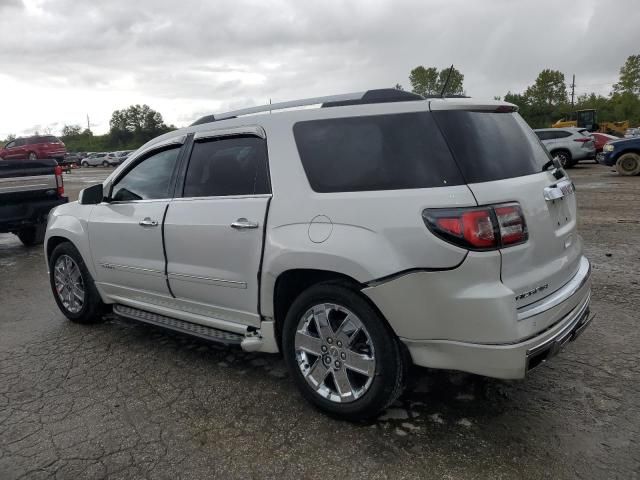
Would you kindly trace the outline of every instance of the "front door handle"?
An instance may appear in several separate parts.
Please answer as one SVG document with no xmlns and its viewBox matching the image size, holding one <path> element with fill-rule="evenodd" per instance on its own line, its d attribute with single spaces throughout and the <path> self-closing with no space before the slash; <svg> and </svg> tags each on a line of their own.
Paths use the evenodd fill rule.
<svg viewBox="0 0 640 480">
<path fill-rule="evenodd" d="M 255 222 L 250 221 L 245 218 L 239 218 L 229 226 L 233 227 L 231 228 L 238 229 L 254 229 L 258 228 L 259 224 Z"/>
<path fill-rule="evenodd" d="M 149 217 L 147 217 L 145 218 L 139 222 L 139 225 L 145 227 L 154 227 L 158 226 L 158 222 L 155 220 L 153 220 Z"/>
</svg>

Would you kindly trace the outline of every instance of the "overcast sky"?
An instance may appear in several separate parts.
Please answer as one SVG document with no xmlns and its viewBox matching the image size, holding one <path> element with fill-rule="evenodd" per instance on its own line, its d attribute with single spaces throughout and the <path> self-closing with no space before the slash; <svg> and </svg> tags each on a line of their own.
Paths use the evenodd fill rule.
<svg viewBox="0 0 640 480">
<path fill-rule="evenodd" d="M 208 113 L 276 101 L 394 86 L 397 82 L 408 88 L 408 72 L 417 65 L 445 67 L 453 63 L 464 75 L 467 95 L 486 98 L 524 90 L 544 67 L 562 70 L 568 83 L 575 72 L 578 93 L 594 91 L 608 94 L 627 55 L 640 53 L 640 5 L 638 0 L 473 0 L 364 0 L 360 1 L 244 0 L 0 0 L 0 139 L 11 133 L 21 135 L 48 128 L 56 135 L 64 124 L 85 124 L 88 113 L 94 133 L 106 133 L 111 112 L 135 103 L 146 103 L 163 114 L 165 121 L 181 127 Z"/>
</svg>

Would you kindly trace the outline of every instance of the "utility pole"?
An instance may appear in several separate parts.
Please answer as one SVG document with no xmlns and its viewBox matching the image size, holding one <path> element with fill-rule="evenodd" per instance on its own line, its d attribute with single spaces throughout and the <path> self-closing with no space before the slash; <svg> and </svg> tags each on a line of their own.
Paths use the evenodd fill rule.
<svg viewBox="0 0 640 480">
<path fill-rule="evenodd" d="M 91 131 L 90 130 L 90 125 L 89 116 L 87 113 L 87 130 Z"/>
<path fill-rule="evenodd" d="M 572 82 L 571 87 L 571 103 L 572 109 L 574 108 L 574 104 L 575 86 L 575 74 L 573 74 Z"/>
</svg>

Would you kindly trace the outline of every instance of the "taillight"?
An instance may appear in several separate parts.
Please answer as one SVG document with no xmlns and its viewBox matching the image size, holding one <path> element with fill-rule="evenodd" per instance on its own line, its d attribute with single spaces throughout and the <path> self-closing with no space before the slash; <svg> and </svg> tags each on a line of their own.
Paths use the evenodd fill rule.
<svg viewBox="0 0 640 480">
<path fill-rule="evenodd" d="M 55 175 L 57 188 L 57 192 L 58 196 L 63 196 L 64 194 L 64 189 L 63 172 L 62 167 L 58 165 L 58 166 L 55 167 L 54 172 Z"/>
<path fill-rule="evenodd" d="M 520 205 L 516 203 L 505 204 L 480 207 L 441 209 L 426 209 L 423 213 L 423 219 L 428 228 L 435 234 L 441 238 L 460 247 L 472 250 L 493 250 L 515 245 L 526 242 L 528 238 L 526 223 Z"/>
<path fill-rule="evenodd" d="M 586 137 L 584 138 L 580 138 L 574 139 L 575 142 L 584 143 L 588 142 L 592 140 L 591 138 L 586 138 Z"/>
</svg>

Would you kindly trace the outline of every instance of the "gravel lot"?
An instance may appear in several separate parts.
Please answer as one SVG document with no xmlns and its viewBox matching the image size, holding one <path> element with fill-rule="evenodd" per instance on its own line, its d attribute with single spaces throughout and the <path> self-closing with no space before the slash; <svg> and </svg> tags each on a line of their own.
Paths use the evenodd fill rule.
<svg viewBox="0 0 640 480">
<path fill-rule="evenodd" d="M 604 167 L 587 163 L 571 171 L 578 190 L 582 233 L 594 273 L 592 311 L 598 315 L 588 330 L 553 361 L 533 372 L 524 382 L 501 382 L 463 374 L 422 370 L 416 372 L 415 389 L 373 424 L 357 425 L 335 421 L 313 410 L 297 395 L 280 358 L 226 348 L 116 318 L 94 326 L 73 325 L 60 314 L 50 293 L 41 248 L 24 248 L 12 235 L 0 235 L 0 478 L 168 478 L 394 478 L 606 478 L 637 479 L 640 475 L 640 312 L 640 177 L 623 178 Z M 79 169 L 66 176 L 68 192 L 75 197 L 79 189 L 106 177 L 107 169 Z"/>
</svg>

